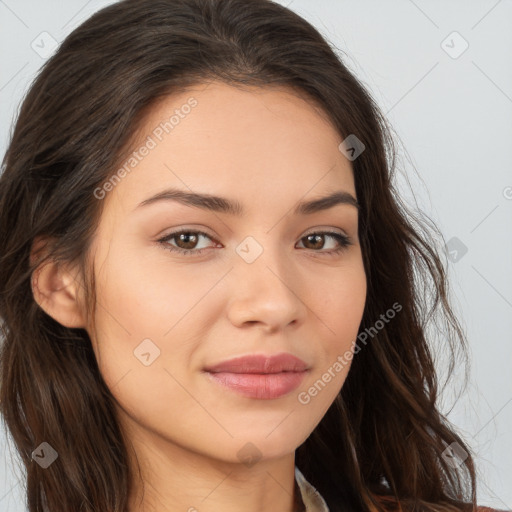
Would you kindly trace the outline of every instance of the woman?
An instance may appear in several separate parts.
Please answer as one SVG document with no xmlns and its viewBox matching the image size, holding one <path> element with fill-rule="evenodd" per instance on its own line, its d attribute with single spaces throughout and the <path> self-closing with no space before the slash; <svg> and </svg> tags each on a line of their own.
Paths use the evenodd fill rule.
<svg viewBox="0 0 512 512">
<path fill-rule="evenodd" d="M 440 258 L 420 221 L 417 228 L 392 188 L 394 147 L 386 123 L 369 95 L 312 26 L 288 9 L 266 0 L 125 0 L 100 10 L 68 36 L 39 74 L 24 101 L 4 160 L 5 170 L 0 179 L 1 311 L 5 339 L 1 356 L 1 411 L 27 471 L 27 496 L 29 511 L 270 511 L 476 510 L 476 480 L 472 452 L 437 408 L 438 386 L 425 321 L 440 308 L 452 357 L 457 345 L 465 346 L 464 336 L 447 300 L 447 284 Z M 417 280 L 431 284 L 435 299 L 432 305 Z"/>
</svg>

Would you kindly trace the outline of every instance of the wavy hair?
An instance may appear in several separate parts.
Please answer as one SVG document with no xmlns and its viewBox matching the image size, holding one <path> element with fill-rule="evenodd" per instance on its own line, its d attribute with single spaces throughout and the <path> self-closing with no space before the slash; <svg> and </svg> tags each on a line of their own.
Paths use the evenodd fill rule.
<svg viewBox="0 0 512 512">
<path fill-rule="evenodd" d="M 102 8 L 73 31 L 42 67 L 22 102 L 3 162 L 0 189 L 0 309 L 3 335 L 0 358 L 0 410 L 26 472 L 26 496 L 29 512 L 125 512 L 135 470 L 129 463 L 129 444 L 122 434 L 114 408 L 115 399 L 101 377 L 87 330 L 64 327 L 44 312 L 35 301 L 31 286 L 34 270 L 46 260 L 78 263 L 83 277 L 87 317 L 93 320 L 96 301 L 89 247 L 103 210 L 94 193 L 122 162 L 145 116 L 159 100 L 192 85 L 218 80 L 235 87 L 284 85 L 301 92 L 322 107 L 341 136 L 355 135 L 367 148 L 352 162 L 357 196 L 360 203 L 359 234 L 368 288 L 360 332 L 369 332 L 394 302 L 402 309 L 356 354 L 344 386 L 317 427 L 296 452 L 296 465 L 326 500 L 331 512 L 401 510 L 455 511 L 476 509 L 476 477 L 471 451 L 438 408 L 439 386 L 433 346 L 426 330 L 433 321 L 450 361 L 450 376 L 460 351 L 467 358 L 466 338 L 449 302 L 447 273 L 437 246 L 442 235 L 425 214 L 415 216 L 402 201 L 395 185 L 398 152 L 387 122 L 371 95 L 347 68 L 336 48 L 298 14 L 269 0 L 125 0 Z M 33 459 L 32 452 L 46 441 L 60 454 L 57 461 L 44 470 Z M 455 442 L 469 455 L 459 464 L 453 464 L 443 452 Z M 35 240 L 47 240 L 45 258 L 30 258 Z"/>
</svg>

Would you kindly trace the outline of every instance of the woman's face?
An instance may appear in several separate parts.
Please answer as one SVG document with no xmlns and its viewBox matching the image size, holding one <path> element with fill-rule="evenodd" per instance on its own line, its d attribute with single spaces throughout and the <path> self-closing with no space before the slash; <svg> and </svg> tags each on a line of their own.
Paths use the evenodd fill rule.
<svg viewBox="0 0 512 512">
<path fill-rule="evenodd" d="M 166 98 L 151 111 L 134 146 L 135 157 L 95 194 L 105 207 L 92 247 L 97 283 L 96 334 L 90 332 L 102 376 L 119 404 L 122 422 L 139 442 L 164 449 L 172 446 L 227 462 L 243 463 L 290 454 L 311 434 L 341 389 L 347 374 L 366 299 L 366 279 L 358 237 L 358 210 L 351 202 L 326 202 L 299 210 L 298 205 L 339 193 L 356 197 L 351 164 L 338 148 L 341 138 L 319 110 L 287 89 L 238 89 L 215 81 Z M 272 366 L 260 370 L 249 362 L 215 374 L 205 369 L 236 357 L 256 355 L 269 357 L 287 353 L 305 362 L 305 368 Z M 199 195 L 217 196 L 224 200 L 200 199 Z M 168 195 L 155 200 L 149 198 L 171 190 Z M 344 248 L 343 237 L 352 243 Z"/>
</svg>

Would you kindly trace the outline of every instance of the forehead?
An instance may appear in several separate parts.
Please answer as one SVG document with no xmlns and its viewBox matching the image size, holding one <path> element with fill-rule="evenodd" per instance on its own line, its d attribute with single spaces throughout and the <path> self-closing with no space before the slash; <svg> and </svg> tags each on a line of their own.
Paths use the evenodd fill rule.
<svg viewBox="0 0 512 512">
<path fill-rule="evenodd" d="M 125 176 L 106 198 L 115 196 L 127 205 L 134 205 L 138 200 L 167 186 L 177 186 L 219 195 L 226 188 L 254 196 L 251 191 L 257 190 L 302 196 L 311 188 L 313 193 L 340 187 L 353 192 L 354 188 L 351 165 L 338 149 L 341 137 L 323 110 L 303 92 L 286 87 L 236 87 L 219 82 L 194 85 L 183 91 L 160 98 L 146 114 L 138 129 L 126 157 L 116 168 L 126 167 Z"/>
</svg>

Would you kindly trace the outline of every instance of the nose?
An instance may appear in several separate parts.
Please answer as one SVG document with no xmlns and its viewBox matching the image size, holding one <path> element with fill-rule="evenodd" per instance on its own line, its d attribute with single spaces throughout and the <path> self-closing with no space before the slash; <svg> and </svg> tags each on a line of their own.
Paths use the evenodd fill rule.
<svg viewBox="0 0 512 512">
<path fill-rule="evenodd" d="M 292 266 L 285 261 L 286 257 L 283 251 L 278 248 L 270 249 L 267 245 L 254 260 L 254 256 L 260 251 L 253 240 L 249 240 L 246 245 L 242 244 L 237 249 L 238 256 L 234 258 L 234 268 L 231 273 L 230 284 L 230 299 L 228 303 L 228 316 L 233 325 L 240 327 L 251 324 L 258 324 L 269 333 L 278 331 L 290 325 L 298 326 L 303 322 L 308 309 L 300 296 L 300 281 Z M 250 253 L 250 257 L 245 256 Z"/>
</svg>

